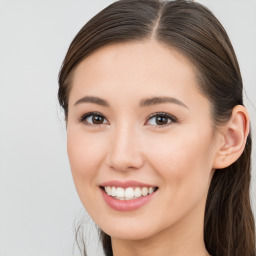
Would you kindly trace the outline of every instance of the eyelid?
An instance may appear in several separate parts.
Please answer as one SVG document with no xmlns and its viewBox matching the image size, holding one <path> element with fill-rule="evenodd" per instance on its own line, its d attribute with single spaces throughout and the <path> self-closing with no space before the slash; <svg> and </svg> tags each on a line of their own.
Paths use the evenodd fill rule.
<svg viewBox="0 0 256 256">
<path fill-rule="evenodd" d="M 101 113 L 100 112 L 96 112 L 92 111 L 93 112 L 89 112 L 84 114 L 80 117 L 78 121 L 81 123 L 83 123 L 88 126 L 97 126 L 106 125 L 105 123 L 99 124 L 95 124 L 85 123 L 86 118 L 87 118 L 94 115 L 95 116 L 99 116 L 105 119 L 108 123 L 109 125 L 109 122 L 105 116 Z"/>
<path fill-rule="evenodd" d="M 179 122 L 177 118 L 174 116 L 165 112 L 157 112 L 152 114 L 146 119 L 145 125 L 151 119 L 158 116 L 162 116 L 167 118 L 172 121 L 171 122 L 163 125 L 149 125 L 155 128 L 160 128 L 171 125 L 173 123 L 177 123 Z M 88 126 L 99 126 L 107 124 L 105 123 L 99 124 L 95 124 L 85 123 L 85 119 L 91 116 L 96 115 L 94 116 L 99 116 L 105 119 L 106 120 L 108 125 L 110 124 L 108 120 L 102 113 L 93 111 L 84 114 L 80 117 L 78 121 L 81 123 L 83 123 Z"/>
<path fill-rule="evenodd" d="M 171 122 L 163 125 L 149 125 L 155 128 L 161 128 L 171 125 L 173 123 L 177 123 L 179 122 L 177 118 L 174 116 L 165 112 L 156 112 L 158 113 L 151 114 L 147 119 L 146 123 L 152 118 L 159 116 L 162 116 L 167 118 L 171 120 Z"/>
</svg>

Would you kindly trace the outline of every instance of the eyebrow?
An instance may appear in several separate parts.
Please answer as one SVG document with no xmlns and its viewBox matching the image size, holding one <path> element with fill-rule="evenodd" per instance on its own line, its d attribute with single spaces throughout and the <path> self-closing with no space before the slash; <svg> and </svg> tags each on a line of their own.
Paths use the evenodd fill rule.
<svg viewBox="0 0 256 256">
<path fill-rule="evenodd" d="M 90 96 L 86 96 L 76 101 L 74 105 L 75 106 L 82 103 L 92 103 L 97 104 L 103 106 L 109 107 L 110 106 L 107 102 L 107 101 L 98 97 Z"/>
<path fill-rule="evenodd" d="M 173 103 L 184 107 L 188 109 L 189 109 L 183 102 L 176 98 L 163 96 L 165 97 L 153 97 L 141 100 L 139 106 L 142 107 L 152 106 L 153 105 L 167 103 Z M 74 105 L 75 106 L 82 103 L 92 103 L 97 104 L 103 106 L 110 107 L 110 104 L 105 100 L 101 98 L 93 96 L 86 96 L 76 101 Z"/>
<path fill-rule="evenodd" d="M 164 97 L 154 97 L 146 99 L 141 100 L 140 103 L 140 107 L 150 106 L 158 104 L 167 103 L 172 103 L 177 104 L 186 108 L 189 109 L 188 106 L 183 103 L 183 102 L 176 98 L 170 97 L 166 97 L 166 96 Z"/>
</svg>

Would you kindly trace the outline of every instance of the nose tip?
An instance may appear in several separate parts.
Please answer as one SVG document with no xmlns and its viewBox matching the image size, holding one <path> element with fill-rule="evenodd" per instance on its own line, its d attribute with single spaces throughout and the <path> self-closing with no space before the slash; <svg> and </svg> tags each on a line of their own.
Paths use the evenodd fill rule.
<svg viewBox="0 0 256 256">
<path fill-rule="evenodd" d="M 129 158 L 129 156 L 125 155 L 120 155 L 119 153 L 119 157 L 117 156 L 112 156 L 109 162 L 109 167 L 117 171 L 125 171 L 141 169 L 139 168 L 142 166 L 142 162 L 140 159 L 136 159 L 133 157 Z"/>
<path fill-rule="evenodd" d="M 120 149 L 116 149 L 109 154 L 108 164 L 110 168 L 111 168 L 117 171 L 122 171 L 135 170 L 140 169 L 143 164 L 143 160 L 141 155 L 140 154 L 137 150 L 131 150 L 131 148 L 127 148 L 124 150 L 123 148 L 123 150 L 119 148 Z"/>
<path fill-rule="evenodd" d="M 108 166 L 112 169 L 116 170 L 117 171 L 123 171 L 136 170 L 141 168 L 144 162 L 140 146 L 138 141 L 135 136 L 130 136 L 126 133 L 119 134 L 120 136 L 116 134 L 109 148 L 108 161 Z"/>
</svg>

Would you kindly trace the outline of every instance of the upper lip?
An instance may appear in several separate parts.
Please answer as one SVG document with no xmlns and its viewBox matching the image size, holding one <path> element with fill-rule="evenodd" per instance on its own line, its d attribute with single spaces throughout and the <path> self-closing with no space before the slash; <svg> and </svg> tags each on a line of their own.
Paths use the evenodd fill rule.
<svg viewBox="0 0 256 256">
<path fill-rule="evenodd" d="M 108 181 L 101 184 L 100 183 L 100 187 L 104 187 L 108 186 L 119 187 L 125 188 L 132 187 L 157 187 L 157 186 L 149 184 L 144 183 L 137 181 L 131 180 L 125 181 L 111 180 L 113 181 Z"/>
</svg>

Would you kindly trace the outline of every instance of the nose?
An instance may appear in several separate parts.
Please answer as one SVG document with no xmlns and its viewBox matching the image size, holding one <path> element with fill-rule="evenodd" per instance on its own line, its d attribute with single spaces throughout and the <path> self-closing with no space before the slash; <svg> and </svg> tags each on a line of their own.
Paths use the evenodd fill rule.
<svg viewBox="0 0 256 256">
<path fill-rule="evenodd" d="M 112 169 L 119 171 L 139 170 L 142 167 L 144 162 L 140 140 L 140 135 L 136 134 L 135 129 L 127 127 L 121 127 L 112 131 L 111 138 L 111 144 L 109 145 L 109 149 L 107 159 L 108 166 Z"/>
</svg>

